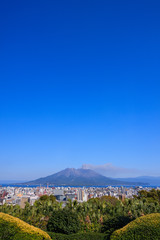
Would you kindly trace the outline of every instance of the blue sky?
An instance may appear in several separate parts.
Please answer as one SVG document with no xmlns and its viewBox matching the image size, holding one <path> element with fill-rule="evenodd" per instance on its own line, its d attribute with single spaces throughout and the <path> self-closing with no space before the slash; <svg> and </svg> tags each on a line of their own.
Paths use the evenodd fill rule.
<svg viewBox="0 0 160 240">
<path fill-rule="evenodd" d="M 0 179 L 28 180 L 49 175 L 67 167 L 73 167 L 78 168 L 84 165 L 95 170 L 103 169 L 103 174 L 114 177 L 123 177 L 145 175 L 160 176 L 160 93 L 160 33 L 159 29 L 160 21 L 160 1 L 107 1 L 87 1 L 66 1 L 60 0 L 48 1 L 2 1 L 0 17 L 1 27 L 0 46 L 1 50 L 0 65 Z"/>
</svg>

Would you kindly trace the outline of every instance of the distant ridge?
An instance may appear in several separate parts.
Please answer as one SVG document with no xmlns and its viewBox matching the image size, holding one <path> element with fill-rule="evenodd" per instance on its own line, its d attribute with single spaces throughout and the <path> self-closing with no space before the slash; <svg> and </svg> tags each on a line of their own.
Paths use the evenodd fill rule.
<svg viewBox="0 0 160 240">
<path fill-rule="evenodd" d="M 31 185 L 38 185 L 40 184 L 45 185 L 49 184 L 50 185 L 56 185 L 63 186 L 67 185 L 74 186 L 92 186 L 115 185 L 143 185 L 143 183 L 141 182 L 132 182 L 122 181 L 111 178 L 106 177 L 99 174 L 92 170 L 88 169 L 84 169 L 80 168 L 80 169 L 71 168 L 67 168 L 65 169 L 52 175 L 24 183 L 24 184 Z"/>
<path fill-rule="evenodd" d="M 149 185 L 156 186 L 160 186 L 160 177 L 144 176 L 139 176 L 141 177 L 127 178 L 116 178 L 116 180 L 120 181 L 135 182 L 140 182 L 144 184 L 142 185 L 148 185 L 144 183 L 148 183 Z"/>
</svg>

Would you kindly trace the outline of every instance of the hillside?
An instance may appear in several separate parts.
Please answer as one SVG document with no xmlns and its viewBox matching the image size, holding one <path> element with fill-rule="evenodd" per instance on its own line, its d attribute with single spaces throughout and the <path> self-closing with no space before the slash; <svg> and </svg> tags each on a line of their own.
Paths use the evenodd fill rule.
<svg viewBox="0 0 160 240">
<path fill-rule="evenodd" d="M 52 175 L 42 178 L 37 179 L 26 183 L 24 184 L 32 185 L 36 185 L 40 184 L 47 185 L 45 184 L 56 185 L 62 185 L 81 186 L 94 186 L 113 185 L 139 185 L 143 183 L 134 182 L 130 183 L 132 182 L 121 181 L 110 178 L 108 178 L 97 173 L 92 170 L 88 169 L 80 169 L 68 168 Z"/>
<path fill-rule="evenodd" d="M 116 180 L 120 181 L 133 182 L 140 182 L 144 184 L 142 185 L 147 185 L 146 183 L 150 184 L 148 185 L 156 186 L 160 186 L 160 177 L 144 176 L 139 176 L 141 177 L 129 178 L 117 178 Z"/>
</svg>

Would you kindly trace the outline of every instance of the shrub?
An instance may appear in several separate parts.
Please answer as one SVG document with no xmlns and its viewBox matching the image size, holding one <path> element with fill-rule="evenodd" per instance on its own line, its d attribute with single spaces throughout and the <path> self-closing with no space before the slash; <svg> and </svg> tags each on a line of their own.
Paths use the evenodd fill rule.
<svg viewBox="0 0 160 240">
<path fill-rule="evenodd" d="M 102 203 L 104 201 L 113 205 L 114 206 L 116 206 L 119 202 L 120 204 L 120 200 L 117 199 L 117 198 L 109 196 L 103 196 L 99 199 Z"/>
<path fill-rule="evenodd" d="M 114 232 L 111 236 L 111 240 L 143 240 L 141 239 L 150 240 L 156 240 L 160 239 L 160 214 L 158 213 L 154 213 L 152 214 L 151 214 L 140 217 L 128 224 L 124 227 Z"/>
<path fill-rule="evenodd" d="M 114 231 L 123 227 L 132 221 L 134 219 L 132 219 L 128 216 L 117 216 L 113 217 L 109 217 L 107 220 L 106 219 L 103 223 L 101 230 L 102 233 L 110 234 L 111 235 Z"/>
<path fill-rule="evenodd" d="M 51 237 L 52 239 L 57 240 L 106 240 L 110 239 L 108 237 L 108 235 L 100 233 L 78 233 L 69 235 L 56 233 L 48 233 Z"/>
<path fill-rule="evenodd" d="M 76 213 L 69 210 L 66 210 L 62 209 L 64 210 L 54 211 L 53 214 L 50 218 L 47 225 L 47 231 L 51 232 L 67 234 L 77 233 L 80 229 L 80 222 Z"/>
<path fill-rule="evenodd" d="M 40 229 L 37 228 L 30 225 L 19 219 L 4 213 L 1 213 L 0 211 L 0 239 L 3 240 L 47 240 L 51 239 L 49 235 L 45 232 Z"/>
</svg>

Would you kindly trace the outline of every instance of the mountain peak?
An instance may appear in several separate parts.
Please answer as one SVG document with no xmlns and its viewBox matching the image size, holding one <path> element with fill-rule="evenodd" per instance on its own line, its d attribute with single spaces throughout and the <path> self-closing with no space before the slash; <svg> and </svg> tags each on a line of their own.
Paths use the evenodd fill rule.
<svg viewBox="0 0 160 240">
<path fill-rule="evenodd" d="M 65 169 L 52 175 L 42 178 L 37 179 L 33 181 L 25 183 L 26 184 L 30 185 L 41 184 L 48 185 L 46 184 L 56 185 L 60 185 L 81 186 L 95 186 L 116 185 L 130 185 L 132 184 L 125 181 L 116 180 L 111 178 L 108 178 L 97 173 L 92 170 L 88 169 L 78 168 L 80 169 L 71 168 L 67 168 Z M 132 183 L 133 185 L 137 185 L 137 183 Z"/>
<path fill-rule="evenodd" d="M 80 168 L 79 169 L 71 168 L 67 168 L 63 170 L 55 174 L 60 177 L 60 176 L 71 177 L 80 177 L 93 178 L 91 177 L 101 176 L 101 175 L 97 173 L 92 170 L 88 169 L 84 169 Z"/>
</svg>

